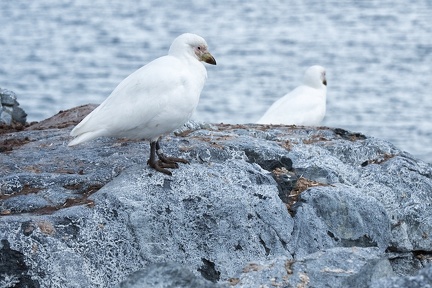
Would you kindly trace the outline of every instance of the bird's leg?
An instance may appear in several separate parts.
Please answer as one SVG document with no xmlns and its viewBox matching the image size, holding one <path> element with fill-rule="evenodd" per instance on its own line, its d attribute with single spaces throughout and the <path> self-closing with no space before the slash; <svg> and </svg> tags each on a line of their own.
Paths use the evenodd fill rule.
<svg viewBox="0 0 432 288">
<path fill-rule="evenodd" d="M 156 147 L 156 153 L 159 158 L 161 162 L 169 164 L 173 164 L 177 167 L 172 167 L 174 168 L 178 168 L 178 166 L 177 162 L 188 164 L 190 163 L 186 160 L 186 159 L 174 157 L 169 157 L 164 155 L 162 150 L 160 147 L 160 137 L 156 142 L 155 149 Z"/>
<path fill-rule="evenodd" d="M 149 166 L 158 171 L 171 176 L 172 174 L 171 172 L 163 168 L 176 168 L 178 167 L 173 167 L 173 165 L 164 163 L 160 160 L 156 160 L 156 150 L 157 143 L 156 141 L 152 141 L 150 144 L 150 157 L 147 163 Z"/>
</svg>

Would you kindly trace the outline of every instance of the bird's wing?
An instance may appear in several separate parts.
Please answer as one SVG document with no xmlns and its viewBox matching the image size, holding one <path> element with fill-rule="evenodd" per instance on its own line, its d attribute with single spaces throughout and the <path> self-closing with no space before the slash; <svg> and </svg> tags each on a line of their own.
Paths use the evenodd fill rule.
<svg viewBox="0 0 432 288">
<path fill-rule="evenodd" d="M 293 124 L 302 125 L 312 113 L 316 110 L 317 106 L 321 105 L 322 101 L 317 101 L 321 96 L 319 90 L 307 86 L 301 85 L 296 88 L 272 104 L 272 105 L 265 113 L 258 122 L 262 124 Z"/>
<path fill-rule="evenodd" d="M 170 56 L 165 56 L 157 59 L 142 67 L 127 77 L 119 84 L 105 101 L 86 117 L 72 130 L 71 135 L 76 136 L 84 133 L 102 131 L 106 131 L 105 136 L 118 136 L 113 134 L 113 131 L 126 131 L 134 129 L 139 125 L 144 125 L 156 116 L 172 95 L 180 93 L 183 88 L 183 65 L 177 58 Z M 119 119 L 113 123 L 112 118 Z"/>
</svg>

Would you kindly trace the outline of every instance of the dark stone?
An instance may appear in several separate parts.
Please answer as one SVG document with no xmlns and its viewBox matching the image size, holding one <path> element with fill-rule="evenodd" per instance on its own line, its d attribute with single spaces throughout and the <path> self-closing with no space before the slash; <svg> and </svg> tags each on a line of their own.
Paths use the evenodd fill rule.
<svg viewBox="0 0 432 288">
<path fill-rule="evenodd" d="M 278 185 L 279 197 L 285 204 L 289 204 L 291 201 L 290 197 L 290 193 L 296 186 L 297 180 L 300 178 L 293 172 L 288 171 L 284 170 L 287 172 L 272 173 L 273 177 Z"/>
<path fill-rule="evenodd" d="M 287 157 L 283 156 L 281 158 L 277 159 L 263 159 L 261 154 L 258 152 L 253 150 L 247 149 L 244 150 L 244 151 L 249 160 L 250 163 L 256 163 L 261 166 L 264 170 L 271 171 L 277 168 L 284 168 L 288 170 L 292 170 L 292 160 Z"/>
<path fill-rule="evenodd" d="M 206 259 L 202 258 L 203 265 L 198 269 L 198 270 L 204 278 L 214 283 L 215 283 L 220 280 L 220 272 L 215 269 L 215 263 L 212 262 Z"/>
<path fill-rule="evenodd" d="M 32 280 L 28 273 L 30 269 L 25 262 L 24 255 L 18 251 L 11 249 L 9 241 L 5 239 L 1 239 L 0 260 L 0 287 L 13 287 L 36 288 L 40 287 L 38 281 Z"/>
<path fill-rule="evenodd" d="M 339 128 L 335 128 L 334 131 L 336 135 L 338 135 L 344 139 L 352 141 L 359 140 L 365 140 L 366 138 L 366 136 L 360 133 L 356 133 L 350 132 L 346 130 Z"/>
<path fill-rule="evenodd" d="M 27 115 L 24 110 L 16 105 L 14 105 L 14 108 L 12 114 L 12 120 L 19 123 L 24 124 L 26 123 Z"/>
</svg>

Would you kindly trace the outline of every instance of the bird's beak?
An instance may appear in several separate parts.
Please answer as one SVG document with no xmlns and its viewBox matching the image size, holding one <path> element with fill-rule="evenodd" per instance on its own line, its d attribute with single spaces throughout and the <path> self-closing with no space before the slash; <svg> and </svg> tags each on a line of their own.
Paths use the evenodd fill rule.
<svg viewBox="0 0 432 288">
<path fill-rule="evenodd" d="M 327 86 L 327 82 L 325 78 L 323 81 L 323 83 L 326 87 Z"/>
<path fill-rule="evenodd" d="M 200 60 L 207 63 L 214 65 L 216 65 L 216 61 L 212 55 L 208 52 L 206 52 L 201 55 L 201 59 Z"/>
</svg>

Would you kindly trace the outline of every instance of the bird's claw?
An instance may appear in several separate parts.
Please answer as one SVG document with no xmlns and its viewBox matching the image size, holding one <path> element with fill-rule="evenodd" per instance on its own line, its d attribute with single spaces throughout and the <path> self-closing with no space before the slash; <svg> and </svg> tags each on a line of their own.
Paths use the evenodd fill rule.
<svg viewBox="0 0 432 288">
<path fill-rule="evenodd" d="M 176 169 L 179 168 L 178 162 L 181 163 L 189 164 L 189 161 L 186 160 L 181 158 L 172 157 L 160 156 L 158 161 L 154 161 L 154 162 L 150 161 L 150 158 L 147 162 L 148 165 L 155 170 L 168 175 L 172 177 L 172 172 L 164 168 Z"/>
<path fill-rule="evenodd" d="M 167 168 L 177 168 L 178 166 L 177 164 L 177 167 L 172 167 L 172 165 L 168 165 L 164 163 L 159 160 L 160 161 L 155 161 L 153 162 L 149 159 L 147 162 L 148 165 L 152 168 L 159 172 L 166 174 L 170 176 L 172 176 L 172 173 L 168 170 L 164 169 Z"/>
</svg>

